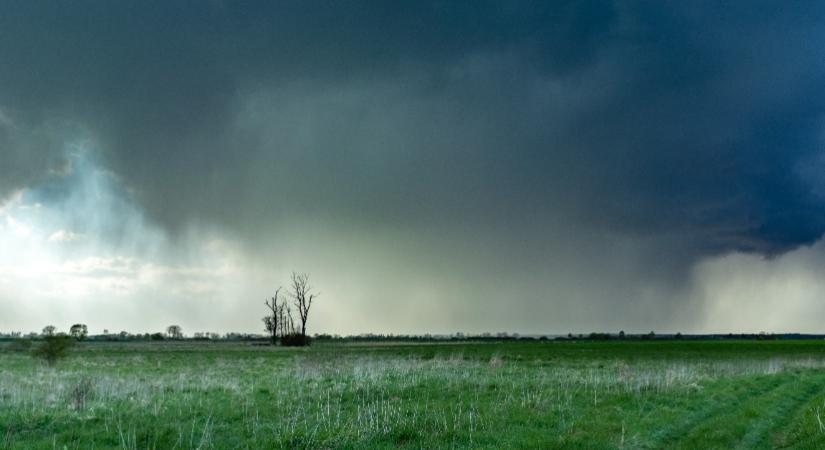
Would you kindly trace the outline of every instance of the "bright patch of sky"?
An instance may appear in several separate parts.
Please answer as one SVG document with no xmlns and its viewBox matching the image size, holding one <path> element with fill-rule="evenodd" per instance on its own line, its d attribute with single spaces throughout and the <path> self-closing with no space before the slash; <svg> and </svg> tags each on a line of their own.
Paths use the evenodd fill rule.
<svg viewBox="0 0 825 450">
<path fill-rule="evenodd" d="M 76 146 L 67 149 L 68 168 L 65 172 L 54 173 L 34 186 L 18 191 L 0 206 L 0 298 L 6 300 L 0 308 L 0 327 L 5 330 L 35 331 L 46 325 L 43 318 L 59 316 L 90 324 L 94 332 L 104 328 L 144 331 L 143 327 L 130 326 L 137 315 L 161 329 L 170 317 L 183 320 L 199 314 L 181 314 L 194 300 L 207 305 L 219 297 L 224 287 L 234 285 L 229 278 L 237 275 L 232 248 L 225 241 L 194 236 L 201 245 L 188 246 L 184 255 L 176 254 L 163 231 L 147 222 L 139 208 L 115 176 L 99 166 L 91 149 Z M 70 324 L 53 324 L 65 330 Z"/>
</svg>

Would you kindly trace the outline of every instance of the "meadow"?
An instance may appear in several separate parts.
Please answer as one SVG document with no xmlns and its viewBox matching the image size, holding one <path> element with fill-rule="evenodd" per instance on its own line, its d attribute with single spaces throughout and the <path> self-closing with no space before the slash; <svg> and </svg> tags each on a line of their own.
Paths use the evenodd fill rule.
<svg viewBox="0 0 825 450">
<path fill-rule="evenodd" d="M 25 352 L 0 350 L 0 449 L 76 449 L 373 448 L 553 448 L 612 449 L 683 448 L 687 449 L 776 448 L 825 448 L 825 341 L 543 341 L 337 344 L 319 342 L 308 348 L 285 348 L 221 342 L 83 343 L 51 369 Z"/>
</svg>

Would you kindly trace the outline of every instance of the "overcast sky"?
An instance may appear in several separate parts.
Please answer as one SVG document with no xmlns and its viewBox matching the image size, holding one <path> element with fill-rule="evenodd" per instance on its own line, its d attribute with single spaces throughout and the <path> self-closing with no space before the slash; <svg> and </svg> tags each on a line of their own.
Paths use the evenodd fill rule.
<svg viewBox="0 0 825 450">
<path fill-rule="evenodd" d="M 584 332 L 595 331 L 768 332 L 825 330 L 825 120 L 825 6 L 818 2 L 620 1 L 290 1 L 268 2 L 181 1 L 6 1 L 0 6 L 0 331 L 32 331 L 51 323 L 64 330 L 79 321 L 92 331 L 158 331 L 175 322 L 186 331 L 262 331 L 263 301 L 295 271 L 307 273 L 320 294 L 309 318 L 310 333 Z"/>
</svg>

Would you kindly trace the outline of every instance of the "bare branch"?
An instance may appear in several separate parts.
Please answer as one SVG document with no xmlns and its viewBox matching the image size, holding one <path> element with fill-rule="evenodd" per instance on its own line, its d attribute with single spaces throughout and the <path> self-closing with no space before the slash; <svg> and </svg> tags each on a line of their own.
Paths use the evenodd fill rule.
<svg viewBox="0 0 825 450">
<path fill-rule="evenodd" d="M 265 325 L 265 329 L 270 333 L 271 337 L 272 345 L 276 344 L 279 328 L 283 328 L 283 324 L 279 317 L 279 312 L 283 306 L 283 302 L 279 303 L 279 295 L 282 288 L 280 286 L 276 291 L 274 296 L 269 300 L 265 300 L 265 304 L 270 310 L 272 314 L 261 318 Z"/>
<path fill-rule="evenodd" d="M 292 291 L 290 295 L 293 299 L 296 308 L 301 322 L 301 335 L 306 337 L 306 326 L 308 319 L 309 312 L 313 300 L 318 294 L 311 293 L 312 288 L 309 283 L 307 274 L 303 273 L 300 274 L 293 272 L 292 277 Z"/>
</svg>

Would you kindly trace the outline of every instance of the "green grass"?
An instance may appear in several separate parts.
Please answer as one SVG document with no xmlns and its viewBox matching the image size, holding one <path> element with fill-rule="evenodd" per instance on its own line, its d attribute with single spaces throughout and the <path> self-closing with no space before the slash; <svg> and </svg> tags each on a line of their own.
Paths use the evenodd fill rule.
<svg viewBox="0 0 825 450">
<path fill-rule="evenodd" d="M 175 343 L 87 344 L 77 347 L 52 370 L 24 352 L 0 351 L 0 448 L 121 448 L 128 449 L 253 448 L 649 448 L 720 449 L 743 448 L 825 448 L 825 341 L 701 341 L 549 342 L 382 344 L 319 344 L 307 349 L 285 349 L 222 343 Z"/>
</svg>

